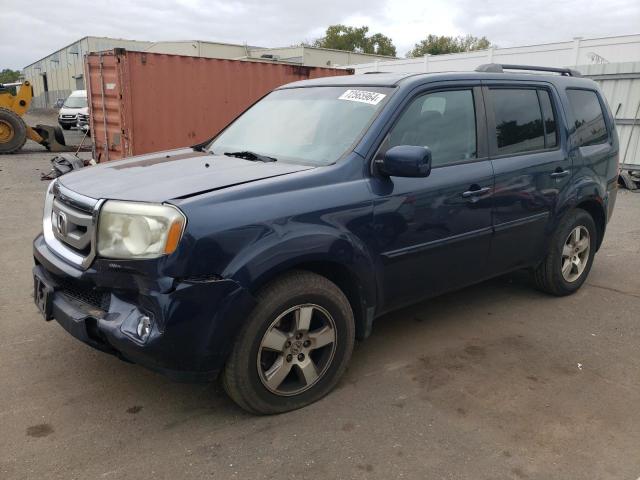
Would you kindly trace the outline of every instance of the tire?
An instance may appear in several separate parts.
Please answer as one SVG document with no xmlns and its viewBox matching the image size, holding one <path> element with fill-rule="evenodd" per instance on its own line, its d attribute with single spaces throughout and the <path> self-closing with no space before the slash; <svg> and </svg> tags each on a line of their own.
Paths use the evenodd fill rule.
<svg viewBox="0 0 640 480">
<path fill-rule="evenodd" d="M 64 146 L 66 143 L 66 141 L 62 130 L 59 128 L 54 127 L 54 131 L 53 129 L 55 139 L 57 143 Z M 69 129 L 70 127 L 66 128 Z"/>
<path fill-rule="evenodd" d="M 349 302 L 341 290 L 325 277 L 307 271 L 293 271 L 275 280 L 262 289 L 257 296 L 257 304 L 238 336 L 222 375 L 222 383 L 228 395 L 241 407 L 250 412 L 260 414 L 276 414 L 301 408 L 320 399 L 333 389 L 344 372 L 352 353 L 355 335 L 354 317 Z M 300 338 L 296 337 L 295 325 L 304 325 L 304 318 L 310 318 L 307 334 L 303 334 L 304 328 L 299 330 Z M 265 346 L 274 337 L 285 343 L 273 350 Z M 313 347 L 325 342 L 319 339 L 332 337 L 336 340 L 324 346 Z M 290 371 L 280 382 L 278 374 L 286 371 Z M 315 372 L 317 377 L 303 373 L 303 367 L 306 372 Z M 276 372 L 268 381 L 268 374 Z M 316 378 L 308 383 L 307 378 Z"/>
<path fill-rule="evenodd" d="M 564 296 L 569 295 L 577 291 L 585 281 L 591 269 L 596 250 L 597 238 L 597 229 L 593 219 L 589 213 L 581 209 L 575 209 L 566 215 L 554 233 L 550 249 L 545 259 L 533 272 L 533 278 L 537 288 L 547 293 L 557 296 Z M 581 262 L 572 264 L 563 274 L 563 265 L 567 266 L 567 259 L 571 260 L 576 256 Z M 575 243 L 575 231 L 578 230 L 580 241 Z M 588 244 L 588 251 L 575 252 Z M 571 243 L 577 246 L 572 251 Z M 585 241 L 585 232 L 589 234 Z M 570 240 L 569 235 L 574 235 Z M 566 254 L 571 254 L 568 258 Z"/>
<path fill-rule="evenodd" d="M 21 149 L 24 145 L 27 139 L 27 128 L 22 118 L 17 114 L 11 110 L 0 107 L 0 154 L 14 153 Z"/>
</svg>

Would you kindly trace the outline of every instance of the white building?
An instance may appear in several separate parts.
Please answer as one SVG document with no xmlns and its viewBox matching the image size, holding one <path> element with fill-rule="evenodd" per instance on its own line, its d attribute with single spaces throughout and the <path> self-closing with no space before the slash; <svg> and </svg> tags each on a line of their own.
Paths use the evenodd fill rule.
<svg viewBox="0 0 640 480">
<path fill-rule="evenodd" d="M 268 48 L 244 45 L 194 40 L 192 41 L 170 41 L 156 42 L 149 46 L 146 51 L 157 53 L 162 53 L 212 58 L 261 61 L 269 61 L 319 67 L 343 67 L 350 64 L 357 64 L 393 60 L 393 57 L 372 54 L 368 54 L 306 46 L 296 46 L 276 48 Z"/>
<path fill-rule="evenodd" d="M 83 61 L 84 55 L 90 52 L 120 48 L 125 48 L 131 50 L 144 50 L 150 46 L 152 42 L 147 42 L 131 40 L 86 36 L 66 46 L 23 68 L 23 76 L 32 83 L 34 94 L 34 99 L 32 106 L 37 108 L 48 107 L 55 103 L 58 98 L 66 98 L 72 90 L 84 89 L 85 85 Z"/>
<path fill-rule="evenodd" d="M 278 48 L 267 48 L 237 44 L 194 40 L 190 41 L 173 41 L 153 42 L 94 37 L 85 37 L 23 68 L 23 76 L 32 83 L 34 91 L 34 99 L 32 106 L 38 108 L 52 106 L 58 99 L 67 97 L 71 91 L 85 88 L 83 58 L 86 53 L 121 48 L 129 50 L 213 58 L 284 63 L 308 66 L 335 67 L 353 64 L 392 60 L 392 57 L 302 46 Z"/>
</svg>

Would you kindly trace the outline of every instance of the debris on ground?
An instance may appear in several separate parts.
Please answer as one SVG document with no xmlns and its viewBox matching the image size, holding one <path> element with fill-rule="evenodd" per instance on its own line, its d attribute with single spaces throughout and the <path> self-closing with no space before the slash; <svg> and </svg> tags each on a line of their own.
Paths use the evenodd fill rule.
<svg viewBox="0 0 640 480">
<path fill-rule="evenodd" d="M 90 160 L 82 160 L 77 155 L 66 153 L 62 153 L 57 155 L 51 159 L 52 169 L 46 174 L 41 174 L 41 180 L 52 180 L 71 171 L 79 169 L 89 165 L 94 165 L 96 161 Z"/>
</svg>

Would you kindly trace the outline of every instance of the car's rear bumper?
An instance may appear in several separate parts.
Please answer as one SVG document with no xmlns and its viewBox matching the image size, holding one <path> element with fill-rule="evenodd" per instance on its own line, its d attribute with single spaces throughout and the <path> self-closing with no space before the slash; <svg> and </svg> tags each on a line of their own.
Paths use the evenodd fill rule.
<svg viewBox="0 0 640 480">
<path fill-rule="evenodd" d="M 207 381 L 215 378 L 223 366 L 242 321 L 254 305 L 253 296 L 231 279 L 197 283 L 176 281 L 166 291 L 150 290 L 140 287 L 144 282 L 131 281 L 131 275 L 105 274 L 99 277 L 108 280 L 108 284 L 97 285 L 94 280 L 96 272 L 78 270 L 55 256 L 39 235 L 34 242 L 35 274 L 43 279 L 54 290 L 50 301 L 53 318 L 72 335 L 92 347 L 165 374 L 179 381 Z M 152 330 L 146 341 L 142 341 L 136 332 L 140 317 L 146 315 L 152 319 Z"/>
</svg>

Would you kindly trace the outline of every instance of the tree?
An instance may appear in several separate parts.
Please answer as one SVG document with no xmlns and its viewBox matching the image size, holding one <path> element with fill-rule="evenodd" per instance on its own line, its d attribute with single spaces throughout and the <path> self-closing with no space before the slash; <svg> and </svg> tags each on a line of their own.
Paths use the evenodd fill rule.
<svg viewBox="0 0 640 480">
<path fill-rule="evenodd" d="M 486 37 L 477 37 L 470 35 L 454 37 L 448 36 L 439 36 L 430 34 L 423 40 L 415 44 L 414 48 L 406 54 L 407 57 L 420 57 L 427 54 L 434 55 L 465 52 L 490 48 L 492 44 Z"/>
<path fill-rule="evenodd" d="M 6 68 L 0 71 L 0 84 L 7 83 L 12 83 L 18 81 L 20 77 L 20 71 L 16 71 Z"/>
<path fill-rule="evenodd" d="M 396 55 L 396 49 L 392 42 L 391 38 L 379 33 L 367 36 L 370 28 L 366 26 L 358 27 L 353 27 L 339 24 L 329 26 L 326 31 L 325 36 L 314 41 L 312 46 L 322 48 L 327 48 L 354 52 L 394 56 Z"/>
</svg>

